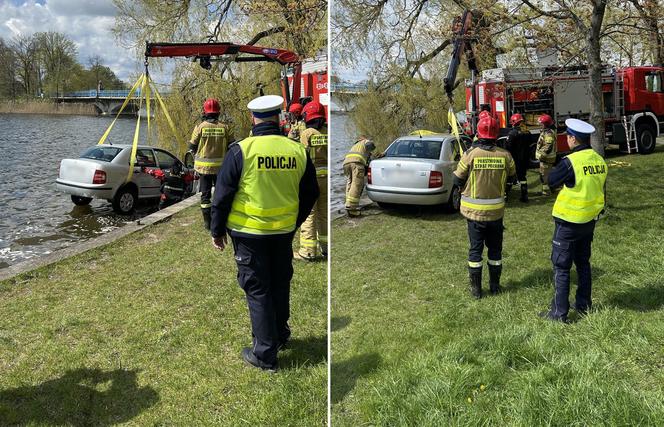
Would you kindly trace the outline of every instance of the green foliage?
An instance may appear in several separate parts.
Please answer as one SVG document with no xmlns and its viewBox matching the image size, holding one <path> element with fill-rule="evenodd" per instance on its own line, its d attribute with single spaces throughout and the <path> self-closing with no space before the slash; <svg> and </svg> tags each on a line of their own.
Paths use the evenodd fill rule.
<svg viewBox="0 0 664 427">
<path fill-rule="evenodd" d="M 475 301 L 468 294 L 466 221 L 458 214 L 443 214 L 438 207 L 423 210 L 401 209 L 359 219 L 341 219 L 333 224 L 332 267 L 332 421 L 335 426 L 411 426 L 519 426 L 658 425 L 664 416 L 664 348 L 664 276 L 661 266 L 664 261 L 662 206 L 664 188 L 642 183 L 658 182 L 664 153 L 661 146 L 650 156 L 609 157 L 607 161 L 631 162 L 630 167 L 610 167 L 607 183 L 608 215 L 598 223 L 593 244 L 593 312 L 581 319 L 572 311 L 570 326 L 539 319 L 537 313 L 547 308 L 553 293 L 551 265 L 552 198 L 532 197 L 529 205 L 510 200 L 506 208 L 502 282 L 505 293 Z M 531 193 L 540 189 L 537 173 L 528 173 Z M 572 302 L 576 279 L 572 273 Z M 484 268 L 484 289 L 488 273 Z M 363 255 L 358 257 L 358 241 Z"/>
<path fill-rule="evenodd" d="M 221 253 L 213 248 L 197 207 L 183 211 L 169 221 L 155 225 L 103 247 L 0 284 L 0 419 L 0 425 L 107 425 L 126 423 L 133 425 L 289 425 L 324 426 L 327 415 L 327 366 L 326 265 L 322 263 L 295 263 L 291 294 L 291 324 L 293 335 L 289 348 L 279 353 L 280 373 L 270 375 L 247 366 L 240 357 L 241 348 L 251 345 L 251 333 L 245 297 L 236 280 L 236 266 L 231 247 Z"/>
</svg>

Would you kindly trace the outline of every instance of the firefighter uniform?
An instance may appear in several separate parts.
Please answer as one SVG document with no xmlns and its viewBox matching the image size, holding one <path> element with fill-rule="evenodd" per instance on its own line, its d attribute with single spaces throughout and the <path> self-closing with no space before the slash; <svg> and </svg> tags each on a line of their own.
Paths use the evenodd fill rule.
<svg viewBox="0 0 664 427">
<path fill-rule="evenodd" d="M 515 163 L 517 178 L 520 188 L 521 195 L 520 200 L 523 202 L 528 202 L 528 193 L 527 172 L 530 159 L 530 133 L 523 126 L 517 126 L 509 131 L 506 143 L 506 147 L 512 156 Z M 511 184 L 508 184 L 507 194 L 511 189 Z"/>
<path fill-rule="evenodd" d="M 229 233 L 232 240 L 238 270 L 237 281 L 246 294 L 252 329 L 253 346 L 242 350 L 242 356 L 247 363 L 259 368 L 271 371 L 277 369 L 277 353 L 290 337 L 289 312 L 290 282 L 293 274 L 292 259 L 292 241 L 296 228 L 305 220 L 318 196 L 315 169 L 302 145 L 282 136 L 278 123 L 270 120 L 277 117 L 283 98 L 276 96 L 263 96 L 252 101 L 247 105 L 256 119 L 252 131 L 252 136 L 230 146 L 218 177 L 212 208 L 211 232 L 216 246 Z"/>
<path fill-rule="evenodd" d="M 346 191 L 345 206 L 349 216 L 355 216 L 359 215 L 359 204 L 365 183 L 365 177 L 371 154 L 375 146 L 370 140 L 365 139 L 361 139 L 354 144 L 346 155 L 343 164 L 343 168 L 346 179 Z"/>
<path fill-rule="evenodd" d="M 300 228 L 300 246 L 297 254 L 298 258 L 309 260 L 315 259 L 318 255 L 327 256 L 327 246 L 328 242 L 327 229 L 327 217 L 328 219 L 327 204 L 328 146 L 327 130 L 324 126 L 320 130 L 310 127 L 304 130 L 300 135 L 300 142 L 306 149 L 316 169 L 316 173 L 320 195 L 313 208 L 310 214 Z"/>
<path fill-rule="evenodd" d="M 548 184 L 548 176 L 556 161 L 557 147 L 557 135 L 555 129 L 549 128 L 545 128 L 541 132 L 537 142 L 536 153 L 536 157 L 540 162 L 540 180 L 542 184 L 542 194 L 546 195 L 551 193 Z"/>
<path fill-rule="evenodd" d="M 206 229 L 210 229 L 210 218 L 211 198 L 212 188 L 215 184 L 221 165 L 229 144 L 234 138 L 233 134 L 229 126 L 220 122 L 215 118 L 208 118 L 196 126 L 192 133 L 190 144 L 191 151 L 194 153 L 194 169 L 200 175 L 199 183 L 201 195 L 201 200 L 200 205 Z"/>
<path fill-rule="evenodd" d="M 566 123 L 568 130 L 568 141 L 573 138 L 575 143 L 570 143 L 571 151 L 550 174 L 548 183 L 551 188 L 563 187 L 556 199 L 552 213 L 555 225 L 552 243 L 552 253 L 551 257 L 554 273 L 555 294 L 548 312 L 540 313 L 545 318 L 566 322 L 569 309 L 570 271 L 572 264 L 576 265 L 578 280 L 575 305 L 577 312 L 584 315 L 591 307 L 591 268 L 590 264 L 591 248 L 596 220 L 605 207 L 604 188 L 608 170 L 605 160 L 589 146 L 589 137 L 596 129 L 591 125 L 578 119 L 567 119 Z"/>
<path fill-rule="evenodd" d="M 300 141 L 300 136 L 302 133 L 306 128 L 306 124 L 302 120 L 298 120 L 293 123 L 291 123 L 288 135 L 288 137 L 296 141 Z"/>
<path fill-rule="evenodd" d="M 495 146 L 495 139 L 484 139 L 480 138 L 462 156 L 454 173 L 456 184 L 462 189 L 460 213 L 467 219 L 468 233 L 470 244 L 468 262 L 471 295 L 476 298 L 481 298 L 482 262 L 482 255 L 485 245 L 488 250 L 488 265 L 490 277 L 489 283 L 491 292 L 495 294 L 500 291 L 500 277 L 502 269 L 503 220 L 505 203 L 504 198 L 507 179 L 513 179 L 516 174 L 515 164 L 509 152 Z"/>
</svg>

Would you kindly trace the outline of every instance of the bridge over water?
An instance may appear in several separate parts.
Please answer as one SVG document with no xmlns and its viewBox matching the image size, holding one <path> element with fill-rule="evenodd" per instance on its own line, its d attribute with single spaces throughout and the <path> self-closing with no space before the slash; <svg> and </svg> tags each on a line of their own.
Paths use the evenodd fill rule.
<svg viewBox="0 0 664 427">
<path fill-rule="evenodd" d="M 123 103 L 129 94 L 130 90 L 101 90 L 91 89 L 93 90 L 78 91 L 65 93 L 58 96 L 54 96 L 51 98 L 61 102 L 92 103 L 99 114 L 117 114 Z M 137 114 L 141 92 L 139 88 L 135 93 L 133 98 L 123 112 L 123 114 Z M 150 102 L 154 102 L 153 98 Z"/>
</svg>

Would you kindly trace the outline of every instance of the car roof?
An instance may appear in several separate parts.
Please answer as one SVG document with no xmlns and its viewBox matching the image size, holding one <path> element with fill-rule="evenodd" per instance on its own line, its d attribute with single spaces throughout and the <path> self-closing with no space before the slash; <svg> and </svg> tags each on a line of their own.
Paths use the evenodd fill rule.
<svg viewBox="0 0 664 427">
<path fill-rule="evenodd" d="M 104 144 L 104 145 L 112 147 L 124 149 L 127 148 L 131 148 L 134 146 L 131 144 Z M 165 151 L 169 152 L 168 151 L 168 150 L 158 147 L 142 145 L 138 145 L 137 148 L 142 149 L 157 149 Z"/>
<path fill-rule="evenodd" d="M 436 141 L 447 140 L 445 139 L 456 138 L 452 135 L 448 134 L 435 134 L 431 135 L 407 135 L 397 138 L 397 141 L 402 140 L 415 140 L 419 139 L 423 140 Z"/>
</svg>

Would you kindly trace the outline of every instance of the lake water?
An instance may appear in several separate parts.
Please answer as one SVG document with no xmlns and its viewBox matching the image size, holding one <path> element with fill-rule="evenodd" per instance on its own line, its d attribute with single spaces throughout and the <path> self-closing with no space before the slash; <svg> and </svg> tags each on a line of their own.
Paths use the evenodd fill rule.
<svg viewBox="0 0 664 427">
<path fill-rule="evenodd" d="M 347 114 L 331 112 L 331 128 L 330 163 L 331 168 L 330 183 L 330 209 L 333 213 L 344 208 L 345 202 L 345 179 L 342 166 L 345 155 L 356 140 L 357 137 L 355 127 Z"/>
<path fill-rule="evenodd" d="M 49 253 L 77 242 L 97 236 L 154 211 L 154 205 L 140 205 L 134 217 L 124 217 L 113 214 L 111 204 L 103 200 L 93 200 L 89 206 L 75 206 L 68 195 L 54 191 L 61 159 L 76 157 L 86 148 L 97 143 L 111 121 L 112 117 L 0 114 L 0 221 L 0 269 L 24 260 Z M 117 121 L 108 140 L 113 143 L 132 143 L 136 122 L 135 118 L 122 118 Z"/>
</svg>

